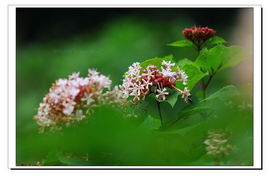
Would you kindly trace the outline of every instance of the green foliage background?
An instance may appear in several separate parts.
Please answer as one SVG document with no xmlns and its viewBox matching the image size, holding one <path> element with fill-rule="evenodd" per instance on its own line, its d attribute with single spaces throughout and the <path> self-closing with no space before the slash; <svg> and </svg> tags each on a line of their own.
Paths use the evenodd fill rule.
<svg viewBox="0 0 269 179">
<path fill-rule="evenodd" d="M 133 62 L 172 54 L 176 62 L 184 58 L 194 61 L 198 54 L 191 48 L 176 48 L 165 45 L 174 41 L 183 39 L 181 32 L 183 28 L 192 26 L 196 22 L 187 16 L 171 21 L 149 21 L 132 15 L 114 19 L 104 24 L 103 28 L 92 33 L 85 32 L 74 35 L 69 38 L 58 40 L 34 41 L 25 45 L 18 45 L 16 55 L 16 164 L 21 165 L 33 165 L 39 160 L 45 165 L 171 165 L 216 165 L 216 161 L 206 154 L 205 146 L 203 142 L 206 138 L 208 130 L 220 128 L 228 129 L 232 132 L 231 142 L 237 149 L 231 155 L 224 157 L 218 165 L 252 165 L 252 110 L 246 110 L 239 113 L 235 106 L 224 106 L 224 101 L 215 99 L 223 98 L 223 94 L 214 96 L 208 101 L 206 106 L 210 110 L 213 105 L 216 114 L 222 117 L 205 120 L 197 113 L 202 107 L 186 111 L 181 118 L 171 129 L 164 131 L 159 130 L 159 122 L 154 115 L 148 115 L 142 125 L 140 119 L 131 118 L 126 120 L 118 110 L 110 107 L 104 107 L 99 109 L 87 120 L 72 127 L 53 133 L 39 134 L 33 117 L 37 112 L 37 108 L 43 97 L 47 93 L 50 86 L 56 79 L 65 77 L 73 72 L 80 72 L 85 76 L 88 68 L 94 68 L 106 75 L 110 76 L 113 81 L 113 85 L 120 84 L 122 79 L 122 75 Z M 245 94 L 244 101 L 251 103 L 251 89 L 244 84 L 232 80 L 232 69 L 223 69 L 214 79 L 208 90 L 208 94 L 212 94 L 222 88 L 233 83 Z M 219 35 L 229 42 L 232 37 L 230 35 L 235 27 L 227 27 L 219 25 L 216 29 Z M 168 120 L 173 118 L 170 114 L 171 107 L 167 104 L 162 104 Z M 173 109 L 182 110 L 185 104 L 178 102 Z M 184 120 L 184 115 L 188 116 L 188 120 Z"/>
</svg>

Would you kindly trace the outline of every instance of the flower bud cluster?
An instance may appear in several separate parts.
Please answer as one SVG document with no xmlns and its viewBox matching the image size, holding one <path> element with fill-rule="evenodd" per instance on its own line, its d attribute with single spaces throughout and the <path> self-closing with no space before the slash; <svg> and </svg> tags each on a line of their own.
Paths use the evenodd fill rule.
<svg viewBox="0 0 269 179">
<path fill-rule="evenodd" d="M 206 146 L 206 148 L 207 154 L 211 155 L 214 157 L 218 157 L 222 156 L 227 155 L 232 151 L 234 147 L 228 143 L 229 139 L 229 136 L 227 131 L 221 130 L 212 130 L 208 132 L 208 136 L 204 143 Z"/>
<path fill-rule="evenodd" d="M 212 37 L 216 34 L 216 31 L 210 28 L 206 27 L 193 27 L 189 28 L 185 28 L 182 32 L 186 39 L 191 41 L 195 43 L 196 44 L 201 44 L 208 39 Z"/>
<path fill-rule="evenodd" d="M 79 77 L 79 73 L 74 73 L 66 79 L 60 79 L 53 83 L 50 89 L 48 94 L 44 97 L 42 102 L 39 106 L 37 115 L 33 118 L 37 120 L 38 125 L 43 128 L 55 126 L 64 122 L 67 124 L 73 121 L 79 121 L 83 119 L 87 113 L 91 112 L 92 108 L 105 103 L 115 103 L 119 102 L 123 99 L 121 95 L 118 90 L 118 87 L 115 87 L 111 92 L 110 90 L 111 80 L 107 77 L 101 74 L 94 70 L 88 69 L 88 77 Z"/>
<path fill-rule="evenodd" d="M 189 98 L 190 94 L 188 87 L 186 87 L 182 90 L 175 87 L 175 83 L 179 81 L 183 83 L 183 85 L 187 85 L 187 79 L 188 77 L 183 70 L 176 66 L 176 71 L 172 71 L 172 67 L 175 67 L 175 64 L 168 61 L 162 61 L 162 65 L 160 71 L 156 66 L 152 65 L 148 65 L 144 70 L 138 62 L 134 63 L 133 64 L 125 74 L 125 78 L 123 80 L 122 89 L 123 87 L 124 94 L 126 98 L 130 96 L 133 97 L 133 102 L 138 102 L 144 99 L 146 95 L 151 94 L 149 93 L 154 93 L 157 98 L 161 100 L 166 100 L 169 93 L 166 88 L 169 88 L 178 91 L 187 103 Z"/>
</svg>

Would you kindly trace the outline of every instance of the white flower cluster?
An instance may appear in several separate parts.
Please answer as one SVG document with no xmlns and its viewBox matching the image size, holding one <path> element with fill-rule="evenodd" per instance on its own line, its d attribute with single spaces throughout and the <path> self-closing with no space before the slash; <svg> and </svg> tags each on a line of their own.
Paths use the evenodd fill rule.
<svg viewBox="0 0 269 179">
<path fill-rule="evenodd" d="M 44 128 L 47 127 L 54 126 L 60 123 L 65 122 L 79 121 L 83 119 L 87 113 L 89 113 L 92 108 L 104 103 L 115 103 L 119 102 L 123 99 L 117 87 L 110 91 L 111 80 L 107 77 L 101 74 L 94 70 L 88 69 L 88 77 L 79 77 L 79 73 L 74 73 L 70 75 L 68 79 L 60 79 L 55 82 L 50 89 L 48 94 L 44 97 L 42 103 L 40 103 L 38 110 L 38 114 L 34 117 L 37 121 L 38 125 Z"/>
<path fill-rule="evenodd" d="M 225 101 L 224 105 L 232 109 L 237 109 L 241 111 L 248 110 L 252 109 L 253 107 L 253 106 L 250 102 L 246 101 L 242 101 L 239 103 L 235 102 L 231 100 L 230 100 L 226 102 Z"/>
<path fill-rule="evenodd" d="M 181 81 L 183 85 L 187 86 L 187 81 L 188 77 L 185 72 L 178 67 L 175 68 L 175 64 L 168 61 L 162 61 L 161 70 L 158 70 L 156 66 L 152 65 L 148 65 L 144 70 L 138 62 L 132 64 L 129 69 L 125 74 L 125 78 L 123 80 L 122 88 L 124 92 L 123 92 L 126 98 L 129 96 L 133 97 L 133 101 L 136 102 L 143 100 L 145 96 L 151 93 L 154 93 L 156 97 L 161 100 L 166 100 L 168 94 L 167 88 L 173 89 L 178 91 L 186 102 L 188 102 L 190 95 L 190 91 L 185 86 L 183 90 L 179 89 L 175 86 L 175 82 Z"/>
<path fill-rule="evenodd" d="M 207 154 L 211 155 L 214 157 L 219 157 L 224 155 L 228 155 L 234 148 L 233 146 L 228 143 L 229 137 L 227 131 L 221 130 L 210 130 L 212 131 L 208 131 L 208 136 L 204 143 L 206 146 L 206 148 Z"/>
</svg>

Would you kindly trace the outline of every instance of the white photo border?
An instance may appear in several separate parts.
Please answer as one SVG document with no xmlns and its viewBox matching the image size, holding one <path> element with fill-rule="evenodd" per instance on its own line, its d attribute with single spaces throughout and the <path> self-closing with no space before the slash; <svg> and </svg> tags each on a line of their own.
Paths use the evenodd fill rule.
<svg viewBox="0 0 269 179">
<path fill-rule="evenodd" d="M 262 148 L 263 144 L 262 107 L 262 44 L 262 7 L 258 5 L 230 6 L 209 5 L 201 6 L 172 5 L 166 6 L 160 5 L 136 6 L 114 5 L 107 6 L 85 5 L 19 5 L 12 4 L 7 6 L 7 15 L 8 19 L 7 30 L 8 40 L 7 44 L 8 50 L 7 58 L 8 70 L 8 77 L 7 81 L 8 91 L 8 148 L 8 168 L 12 170 L 28 170 L 26 169 L 35 170 L 259 170 L 263 169 L 263 152 Z M 220 8 L 253 8 L 253 80 L 253 118 L 253 166 L 16 166 L 16 7 L 21 8 L 41 8 L 50 8 L 54 7 L 63 8 L 136 8 L 134 7 L 143 8 Z"/>
</svg>

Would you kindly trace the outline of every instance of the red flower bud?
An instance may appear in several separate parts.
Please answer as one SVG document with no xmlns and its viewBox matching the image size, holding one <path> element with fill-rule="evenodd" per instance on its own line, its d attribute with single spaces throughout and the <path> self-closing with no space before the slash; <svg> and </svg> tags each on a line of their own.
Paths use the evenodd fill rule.
<svg viewBox="0 0 269 179">
<path fill-rule="evenodd" d="M 190 28 L 185 28 L 182 32 L 186 39 L 191 41 L 195 43 L 196 44 L 200 44 L 207 40 L 208 39 L 212 37 L 216 34 L 216 31 L 213 29 L 206 27 L 192 27 Z"/>
</svg>

